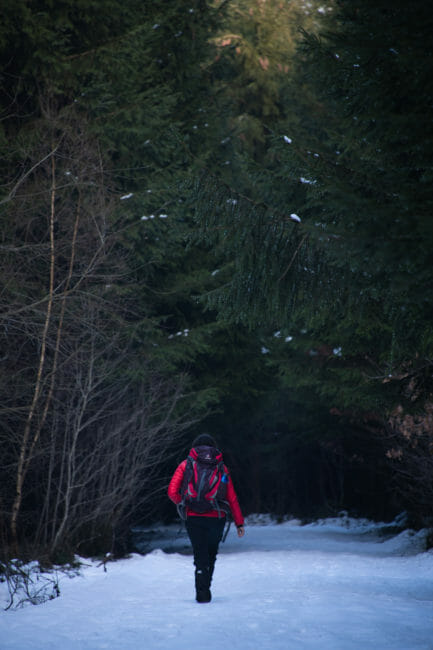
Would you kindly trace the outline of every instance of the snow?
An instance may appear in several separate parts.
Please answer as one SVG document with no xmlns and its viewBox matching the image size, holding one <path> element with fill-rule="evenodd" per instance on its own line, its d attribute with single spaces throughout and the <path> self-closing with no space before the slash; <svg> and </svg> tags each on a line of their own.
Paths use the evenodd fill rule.
<svg viewBox="0 0 433 650">
<path fill-rule="evenodd" d="M 310 180 L 304 177 L 300 177 L 300 182 L 304 184 L 316 184 L 316 181 L 314 180 Z"/>
<path fill-rule="evenodd" d="M 210 604 L 196 604 L 194 597 L 192 559 L 187 538 L 179 525 L 141 531 L 147 555 L 134 554 L 128 559 L 107 563 L 106 573 L 100 563 L 85 560 L 79 576 L 71 578 L 61 574 L 60 597 L 40 605 L 4 612 L 0 616 L 0 647 L 4 650 L 101 650 L 158 650 L 218 650 L 227 646 L 232 650 L 358 650 L 370 648 L 377 650 L 433 650 L 433 551 L 423 552 L 425 532 L 404 531 L 396 536 L 389 526 L 343 517 L 325 520 L 304 526 L 295 520 L 277 524 L 265 517 L 248 518 L 244 539 L 238 539 L 232 527 L 226 542 L 221 544 L 212 587 L 213 598 Z M 0 583 L 0 601 L 6 603 L 6 587 Z"/>
</svg>

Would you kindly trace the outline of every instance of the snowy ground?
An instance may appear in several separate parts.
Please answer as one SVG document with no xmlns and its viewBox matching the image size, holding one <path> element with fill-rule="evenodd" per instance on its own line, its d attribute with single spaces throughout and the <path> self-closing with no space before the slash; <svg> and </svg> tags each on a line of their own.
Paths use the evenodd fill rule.
<svg viewBox="0 0 433 650">
<path fill-rule="evenodd" d="M 376 524 L 342 518 L 304 526 L 296 522 L 262 525 L 258 522 L 247 526 L 245 538 L 238 539 L 233 528 L 221 550 L 216 566 L 212 603 L 198 605 L 194 599 L 192 557 L 186 554 L 187 542 L 177 525 L 148 536 L 150 553 L 107 564 L 107 569 L 87 561 L 77 578 L 62 577 L 60 583 L 61 597 L 38 606 L 29 605 L 18 610 L 0 611 L 0 650 L 173 650 L 433 650 L 433 551 L 422 552 L 423 533 L 404 532 L 394 537 Z M 0 584 L 0 605 L 6 606 L 6 587 Z"/>
</svg>

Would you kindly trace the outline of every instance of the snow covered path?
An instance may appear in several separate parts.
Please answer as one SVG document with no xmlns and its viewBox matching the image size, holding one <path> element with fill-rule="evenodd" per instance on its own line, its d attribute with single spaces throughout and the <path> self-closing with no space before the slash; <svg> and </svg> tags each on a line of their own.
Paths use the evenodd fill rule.
<svg viewBox="0 0 433 650">
<path fill-rule="evenodd" d="M 154 539 L 151 545 L 182 551 L 166 553 L 156 548 L 146 556 L 136 555 L 129 559 L 107 564 L 107 573 L 95 563 L 83 568 L 81 577 L 61 579 L 61 597 L 38 606 L 28 606 L 17 611 L 0 612 L 0 650 L 157 650 L 293 650 L 433 650 L 433 552 L 419 553 L 422 535 L 405 532 L 395 537 L 379 536 L 378 527 L 368 522 L 329 521 L 305 526 L 289 522 L 278 525 L 249 525 L 244 539 L 239 540 L 232 529 L 218 557 L 211 604 L 197 604 L 194 599 L 192 556 L 184 554 L 185 538 L 176 535 L 178 527 L 159 532 L 171 536 L 171 540 Z M 5 603 L 4 585 L 0 585 L 0 600 Z"/>
</svg>

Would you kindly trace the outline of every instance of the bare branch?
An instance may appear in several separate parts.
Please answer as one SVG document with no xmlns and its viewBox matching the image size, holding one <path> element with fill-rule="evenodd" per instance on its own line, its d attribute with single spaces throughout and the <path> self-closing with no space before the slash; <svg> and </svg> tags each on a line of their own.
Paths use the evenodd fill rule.
<svg viewBox="0 0 433 650">
<path fill-rule="evenodd" d="M 58 148 L 58 145 L 40 160 L 36 163 L 24 174 L 21 177 L 9 193 L 4 199 L 0 200 L 0 205 L 7 203 L 13 199 L 18 189 L 33 172 L 46 161 L 55 155 Z"/>
</svg>

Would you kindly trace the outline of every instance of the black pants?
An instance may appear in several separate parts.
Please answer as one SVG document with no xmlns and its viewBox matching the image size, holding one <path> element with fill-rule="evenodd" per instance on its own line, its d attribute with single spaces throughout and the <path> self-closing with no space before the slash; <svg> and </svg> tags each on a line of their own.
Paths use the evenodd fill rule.
<svg viewBox="0 0 433 650">
<path fill-rule="evenodd" d="M 219 518 L 200 516 L 189 516 L 186 522 L 186 528 L 192 545 L 196 570 L 209 572 L 209 582 L 212 578 L 213 572 L 219 545 L 222 538 L 226 520 L 225 517 Z"/>
</svg>

